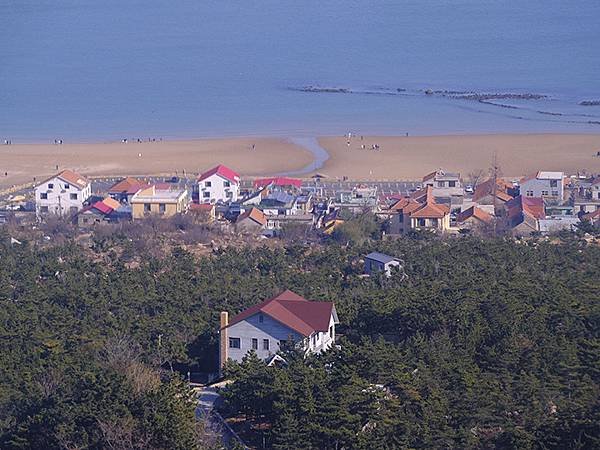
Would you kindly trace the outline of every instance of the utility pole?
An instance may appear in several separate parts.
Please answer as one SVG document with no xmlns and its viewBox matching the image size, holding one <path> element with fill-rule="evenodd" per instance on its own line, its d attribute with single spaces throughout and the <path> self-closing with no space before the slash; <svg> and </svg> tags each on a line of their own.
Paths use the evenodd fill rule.
<svg viewBox="0 0 600 450">
<path fill-rule="evenodd" d="M 498 171 L 497 152 L 495 149 L 493 153 L 492 170 L 492 180 L 493 184 L 492 188 L 493 204 L 494 217 L 493 226 L 493 233 L 495 237 L 497 234 L 497 209 L 496 211 L 497 205 L 497 187 Z"/>
</svg>

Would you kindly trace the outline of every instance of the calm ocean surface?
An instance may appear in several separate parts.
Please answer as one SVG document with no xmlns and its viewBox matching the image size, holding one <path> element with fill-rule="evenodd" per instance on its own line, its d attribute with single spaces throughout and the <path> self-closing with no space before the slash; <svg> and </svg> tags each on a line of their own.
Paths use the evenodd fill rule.
<svg viewBox="0 0 600 450">
<path fill-rule="evenodd" d="M 560 131 L 600 133 L 600 106 L 580 106 L 578 102 L 600 100 L 600 0 L 326 0 L 228 0 L 0 0 L 0 140 L 26 141 L 79 140 L 109 140 L 136 136 L 172 138 L 243 135 L 305 136 L 342 133 L 421 134 Z M 441 94 L 425 94 L 425 90 L 487 93 L 540 94 L 547 96 L 539 99 L 497 98 L 488 103 Z M 305 86 L 341 89 L 345 92 L 303 92 Z"/>
</svg>

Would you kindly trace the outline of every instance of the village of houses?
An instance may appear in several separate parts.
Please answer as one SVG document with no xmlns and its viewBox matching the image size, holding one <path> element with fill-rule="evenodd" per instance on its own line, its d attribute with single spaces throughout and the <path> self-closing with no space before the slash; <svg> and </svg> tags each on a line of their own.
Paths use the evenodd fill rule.
<svg viewBox="0 0 600 450">
<path fill-rule="evenodd" d="M 318 230 L 326 235 L 331 234 L 349 215 L 370 212 L 376 215 L 385 222 L 385 232 L 387 236 L 401 235 L 420 230 L 430 230 L 438 233 L 451 234 L 474 232 L 511 234 L 520 237 L 542 235 L 573 228 L 581 221 L 587 221 L 594 225 L 600 224 L 600 177 L 567 176 L 562 172 L 541 170 L 522 179 L 509 181 L 499 177 L 484 179 L 473 184 L 465 184 L 459 173 L 450 173 L 440 169 L 430 172 L 403 193 L 381 192 L 377 183 L 358 182 L 326 192 L 317 186 L 327 184 L 328 180 L 317 175 L 312 180 L 278 177 L 243 180 L 234 169 L 219 165 L 200 174 L 195 181 L 183 185 L 172 180 L 160 181 L 127 177 L 101 190 L 92 188 L 93 181 L 71 170 L 65 170 L 37 184 L 33 190 L 34 204 L 29 207 L 39 221 L 50 215 L 61 216 L 86 229 L 100 223 L 136 222 L 147 217 L 168 218 L 180 214 L 198 214 L 210 221 L 215 221 L 239 233 L 270 237 L 277 236 L 287 225 L 296 224 Z M 0 217 L 6 218 L 6 210 Z"/>
<path fill-rule="evenodd" d="M 276 237 L 289 225 L 296 224 L 330 235 L 352 214 L 373 213 L 385 223 L 385 236 L 398 236 L 425 230 L 440 234 L 499 233 L 522 237 L 548 234 L 563 230 L 571 230 L 584 220 L 595 226 L 600 225 L 600 177 L 567 176 L 562 172 L 543 170 L 512 183 L 502 178 L 488 178 L 472 185 L 464 183 L 460 175 L 439 169 L 427 174 L 403 193 L 378 192 L 378 183 L 341 183 L 332 191 L 334 184 L 317 175 L 310 181 L 286 177 L 261 178 L 244 181 L 236 171 L 221 164 L 200 174 L 189 189 L 172 179 L 164 181 L 127 177 L 107 186 L 105 193 L 92 188 L 93 181 L 71 170 L 65 170 L 37 184 L 33 191 L 35 202 L 31 212 L 39 222 L 50 216 L 61 216 L 86 231 L 100 224 L 141 221 L 151 216 L 158 219 L 198 213 L 206 222 L 218 222 L 236 232 L 265 238 Z M 279 349 L 291 339 L 308 352 L 321 352 L 335 344 L 335 327 L 339 322 L 334 303 L 310 301 L 293 292 L 287 290 L 235 315 L 230 321 L 227 312 L 221 312 L 219 356 L 221 368 L 228 359 L 240 361 L 250 349 L 269 363 L 277 363 Z M 365 277 L 378 272 L 386 276 L 403 276 L 402 261 L 394 256 L 373 252 L 363 257 Z M 319 183 L 329 190 L 318 189 Z"/>
</svg>

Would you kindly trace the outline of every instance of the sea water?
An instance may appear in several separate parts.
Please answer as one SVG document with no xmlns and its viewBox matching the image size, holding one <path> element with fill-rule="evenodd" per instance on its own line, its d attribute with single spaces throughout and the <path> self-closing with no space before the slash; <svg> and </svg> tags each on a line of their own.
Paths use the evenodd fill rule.
<svg viewBox="0 0 600 450">
<path fill-rule="evenodd" d="M 0 0 L 0 141 L 100 140 L 252 135 L 297 136 L 334 135 L 349 132 L 364 134 L 422 134 L 520 132 L 600 132 L 600 106 L 581 106 L 578 102 L 600 100 L 600 0 L 302 0 Z M 503 97 L 487 102 L 444 94 L 448 91 L 481 94 L 544 95 L 534 99 Z"/>
</svg>

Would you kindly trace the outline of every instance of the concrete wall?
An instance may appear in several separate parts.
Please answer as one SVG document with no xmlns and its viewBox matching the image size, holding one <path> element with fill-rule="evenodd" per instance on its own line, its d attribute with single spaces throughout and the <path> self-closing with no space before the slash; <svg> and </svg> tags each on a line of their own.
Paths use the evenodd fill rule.
<svg viewBox="0 0 600 450">
<path fill-rule="evenodd" d="M 231 201 L 237 201 L 239 193 L 239 184 L 233 181 L 229 181 L 217 174 L 213 174 L 205 180 L 198 182 L 199 196 L 199 203 L 214 203 L 220 201 L 226 202 Z"/>
<path fill-rule="evenodd" d="M 91 183 L 82 189 L 56 177 L 39 185 L 35 189 L 36 213 L 38 217 L 48 214 L 53 214 L 67 216 L 72 215 L 83 208 L 83 204 L 91 195 Z M 47 198 L 42 200 L 42 194 L 46 194 Z M 71 195 L 77 196 L 72 200 Z M 43 211 L 45 206 L 48 212 Z"/>
<path fill-rule="evenodd" d="M 175 203 L 155 202 L 157 203 L 132 203 L 132 219 L 141 219 L 149 215 L 158 215 L 164 217 L 170 217 L 176 214 L 185 212 L 187 201 L 187 197 L 185 196 Z M 160 204 L 165 204 L 165 211 L 161 213 L 160 210 Z M 146 211 L 145 205 L 150 205 L 150 212 Z"/>
</svg>

